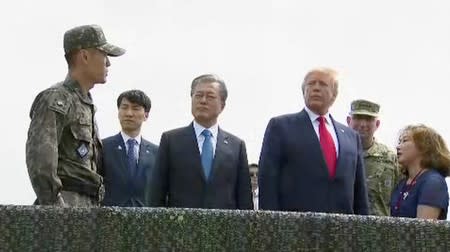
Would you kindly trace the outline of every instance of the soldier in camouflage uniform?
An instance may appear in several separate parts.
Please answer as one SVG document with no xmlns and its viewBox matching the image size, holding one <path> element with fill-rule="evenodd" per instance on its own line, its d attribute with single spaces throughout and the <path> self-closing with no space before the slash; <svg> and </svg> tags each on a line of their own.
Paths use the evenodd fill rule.
<svg viewBox="0 0 450 252">
<path fill-rule="evenodd" d="M 365 100 L 356 100 L 351 103 L 351 109 L 350 114 L 347 118 L 348 125 L 360 134 L 363 146 L 368 192 L 370 207 L 370 215 L 389 216 L 389 204 L 391 193 L 399 179 L 399 170 L 395 153 L 385 145 L 376 141 L 374 135 L 380 124 L 378 117 L 380 107 L 378 104 Z"/>
<path fill-rule="evenodd" d="M 101 28 L 96 25 L 85 25 L 68 30 L 64 35 L 64 51 L 69 70 L 65 80 L 39 93 L 33 102 L 30 113 L 31 120 L 26 145 L 26 163 L 33 188 L 37 196 L 36 204 L 64 206 L 98 206 L 104 195 L 102 176 L 100 174 L 101 164 L 101 144 L 96 123 L 94 118 L 95 110 L 89 90 L 97 83 L 105 83 L 110 62 L 107 56 L 119 56 L 125 53 L 124 49 L 112 45 L 107 42 Z"/>
</svg>

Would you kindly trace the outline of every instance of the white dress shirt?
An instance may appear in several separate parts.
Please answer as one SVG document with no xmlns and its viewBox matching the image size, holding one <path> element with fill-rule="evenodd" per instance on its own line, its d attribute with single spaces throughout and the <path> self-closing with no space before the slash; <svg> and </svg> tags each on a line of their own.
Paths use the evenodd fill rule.
<svg viewBox="0 0 450 252">
<path fill-rule="evenodd" d="M 257 187 L 253 192 L 253 198 L 254 210 L 258 210 L 259 208 L 259 187 Z"/>
<path fill-rule="evenodd" d="M 327 129 L 331 135 L 333 139 L 334 145 L 335 143 L 336 152 L 336 156 L 338 156 L 339 152 L 339 147 L 337 135 L 333 124 L 332 123 L 331 118 L 329 112 L 322 116 L 324 116 L 326 120 L 325 124 Z M 320 142 L 319 126 L 320 122 L 317 120 L 320 116 L 309 109 L 309 108 L 305 106 L 305 110 L 307 113 L 310 119 L 316 134 Z"/>
<path fill-rule="evenodd" d="M 194 120 L 193 122 L 193 126 L 194 128 L 200 154 L 202 153 L 202 148 L 205 137 L 201 134 L 205 128 L 199 124 Z M 211 142 L 212 140 L 213 152 L 213 156 L 215 156 L 216 145 L 217 141 L 218 128 L 218 124 L 216 122 L 216 124 L 212 126 L 209 128 L 207 129 L 212 133 Z"/>
</svg>

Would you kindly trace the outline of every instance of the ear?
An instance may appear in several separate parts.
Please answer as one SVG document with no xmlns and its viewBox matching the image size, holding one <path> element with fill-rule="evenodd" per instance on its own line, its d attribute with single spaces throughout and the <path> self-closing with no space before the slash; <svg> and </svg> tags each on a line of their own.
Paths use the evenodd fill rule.
<svg viewBox="0 0 450 252">
<path fill-rule="evenodd" d="M 378 129 L 380 125 L 380 120 L 378 119 L 376 119 L 376 123 L 375 126 L 376 124 L 376 129 Z"/>
<path fill-rule="evenodd" d="M 351 120 L 351 116 L 347 116 L 347 125 L 350 126 Z"/>
<path fill-rule="evenodd" d="M 89 51 L 85 49 L 81 49 L 80 52 L 80 56 L 81 60 L 83 63 L 87 63 L 88 60 L 90 56 L 89 53 Z"/>
<path fill-rule="evenodd" d="M 146 121 L 147 120 L 149 116 L 149 112 L 145 112 L 145 115 L 144 113 L 145 120 L 143 121 Z"/>
</svg>

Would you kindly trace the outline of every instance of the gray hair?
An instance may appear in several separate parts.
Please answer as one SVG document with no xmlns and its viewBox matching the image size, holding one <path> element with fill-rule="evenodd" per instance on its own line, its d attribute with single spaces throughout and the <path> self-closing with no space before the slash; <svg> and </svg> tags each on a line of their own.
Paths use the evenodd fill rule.
<svg viewBox="0 0 450 252">
<path fill-rule="evenodd" d="M 225 83 L 221 78 L 216 75 L 212 74 L 205 74 L 197 77 L 192 81 L 191 88 L 191 97 L 193 96 L 196 86 L 201 83 L 211 83 L 215 82 L 219 83 L 219 89 L 220 87 L 219 94 L 220 92 L 221 101 L 225 104 L 228 94 L 228 92 Z"/>
</svg>

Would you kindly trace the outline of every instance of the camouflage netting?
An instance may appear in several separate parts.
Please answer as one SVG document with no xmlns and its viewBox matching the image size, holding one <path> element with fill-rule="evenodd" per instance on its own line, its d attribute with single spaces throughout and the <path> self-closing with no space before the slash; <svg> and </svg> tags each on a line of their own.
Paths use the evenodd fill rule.
<svg viewBox="0 0 450 252">
<path fill-rule="evenodd" d="M 445 221 L 431 221 L 395 218 L 387 218 L 321 214 L 315 213 L 299 213 L 256 211 L 236 211 L 180 209 L 132 208 L 63 208 L 20 206 L 0 206 L 0 251 L 306 251 L 450 251 L 450 223 Z"/>
</svg>

